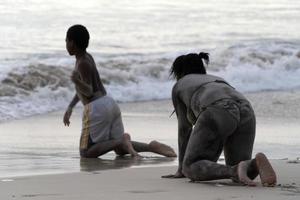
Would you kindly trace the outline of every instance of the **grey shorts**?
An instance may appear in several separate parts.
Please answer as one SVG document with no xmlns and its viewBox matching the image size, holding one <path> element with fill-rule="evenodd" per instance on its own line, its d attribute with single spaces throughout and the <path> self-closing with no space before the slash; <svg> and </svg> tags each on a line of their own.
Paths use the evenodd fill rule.
<svg viewBox="0 0 300 200">
<path fill-rule="evenodd" d="M 82 122 L 82 129 L 80 143 L 80 150 L 84 150 L 88 149 L 91 145 L 99 142 L 106 141 L 113 139 L 117 139 L 121 138 L 124 133 L 124 129 L 121 114 L 119 107 L 112 97 L 105 96 L 91 102 L 84 107 L 83 117 Z"/>
<path fill-rule="evenodd" d="M 243 100 L 223 99 L 218 101 L 217 101 L 210 105 L 211 106 L 222 109 L 226 110 L 237 122 L 238 126 L 241 126 L 255 116 L 253 109 L 251 105 L 248 101 L 244 100 Z"/>
<path fill-rule="evenodd" d="M 252 152 L 255 135 L 256 121 L 254 112 L 249 102 L 245 100 L 222 99 L 213 103 L 205 108 L 199 115 L 192 131 L 186 151 L 184 162 L 189 165 L 199 160 L 208 160 L 216 162 L 221 154 L 222 150 L 224 150 L 225 161 L 227 165 L 233 166 L 243 160 L 247 160 L 251 159 Z"/>
</svg>

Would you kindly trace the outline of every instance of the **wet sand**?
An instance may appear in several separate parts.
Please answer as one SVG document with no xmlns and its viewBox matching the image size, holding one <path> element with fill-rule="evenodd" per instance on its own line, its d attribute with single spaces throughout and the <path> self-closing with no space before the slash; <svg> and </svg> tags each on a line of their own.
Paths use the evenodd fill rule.
<svg viewBox="0 0 300 200">
<path fill-rule="evenodd" d="M 278 185 L 275 187 L 262 187 L 260 183 L 255 187 L 240 186 L 233 183 L 229 180 L 190 183 L 188 179 L 165 179 L 159 178 L 163 175 L 175 172 L 176 166 L 158 167 L 130 168 L 113 170 L 99 171 L 89 171 L 76 173 L 53 175 L 47 175 L 1 179 L 0 184 L 0 199 L 24 199 L 47 200 L 57 199 L 68 200 L 97 199 L 104 199 L 117 200 L 122 199 L 126 200 L 169 199 L 175 200 L 188 199 L 192 200 L 207 199 L 216 199 L 220 200 L 231 199 L 264 199 L 269 200 L 296 199 L 300 199 L 300 161 L 289 162 L 285 160 L 271 160 L 278 177 Z M 258 177 L 255 182 L 259 183 Z"/>
<path fill-rule="evenodd" d="M 300 126 L 299 122 L 300 116 L 300 91 L 292 91 L 288 92 L 268 92 L 246 95 L 252 103 L 257 116 L 257 134 L 254 149 L 254 153 L 261 151 L 265 152 L 268 157 L 275 158 L 272 162 L 278 174 L 278 186 L 274 188 L 264 188 L 260 186 L 255 188 L 233 186 L 230 181 L 213 182 L 192 184 L 187 179 L 173 180 L 161 179 L 159 176 L 174 172 L 177 164 L 177 159 L 166 158 L 149 153 L 143 153 L 147 158 L 139 160 L 115 157 L 115 153 L 110 153 L 99 159 L 88 160 L 79 158 L 78 145 L 80 133 L 82 108 L 77 108 L 73 114 L 70 127 L 64 127 L 62 121 L 63 111 L 53 112 L 48 114 L 30 117 L 23 119 L 0 123 L 0 155 L 1 159 L 0 170 L 0 199 L 90 199 L 94 198 L 109 199 L 161 199 L 165 198 L 180 199 L 184 198 L 195 199 L 251 199 L 298 199 L 300 179 L 299 175 L 300 165 L 298 158 L 300 157 L 300 139 L 299 134 Z M 172 146 L 177 152 L 177 123 L 176 116 L 169 117 L 172 111 L 172 103 L 169 99 L 162 101 L 157 101 L 120 104 L 126 131 L 131 133 L 133 140 L 147 142 L 156 139 Z M 220 162 L 224 162 L 221 157 Z"/>
</svg>

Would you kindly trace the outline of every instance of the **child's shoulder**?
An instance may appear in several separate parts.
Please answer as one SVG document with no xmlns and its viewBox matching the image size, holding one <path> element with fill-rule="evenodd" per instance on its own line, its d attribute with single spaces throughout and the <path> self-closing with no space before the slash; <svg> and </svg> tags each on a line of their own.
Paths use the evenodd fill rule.
<svg viewBox="0 0 300 200">
<path fill-rule="evenodd" d="M 78 70 L 84 70 L 82 69 L 86 70 L 91 69 L 93 66 L 93 62 L 91 62 L 91 61 L 88 57 L 84 57 L 82 58 L 78 60 L 77 59 L 77 64 Z"/>
</svg>

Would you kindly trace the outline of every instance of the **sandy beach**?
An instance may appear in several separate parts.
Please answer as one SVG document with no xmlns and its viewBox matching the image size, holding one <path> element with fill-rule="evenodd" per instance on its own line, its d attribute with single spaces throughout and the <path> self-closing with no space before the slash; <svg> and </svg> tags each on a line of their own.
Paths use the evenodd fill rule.
<svg viewBox="0 0 300 200">
<path fill-rule="evenodd" d="M 300 162 L 289 162 L 285 160 L 273 160 L 272 163 L 275 169 L 278 173 L 278 184 L 275 188 L 262 187 L 259 183 L 259 178 L 255 179 L 259 186 L 253 187 L 239 186 L 234 184 L 228 180 L 192 183 L 187 179 L 162 179 L 160 176 L 176 171 L 176 167 L 154 167 L 132 168 L 103 171 L 95 171 L 54 175 L 46 175 L 26 177 L 21 177 L 9 179 L 2 179 L 0 183 L 0 198 L 5 200 L 16 199 L 25 199 L 46 200 L 59 199 L 68 200 L 97 199 L 106 199 L 115 200 L 122 199 L 126 200 L 155 199 L 171 199 L 175 200 L 188 199 L 211 199 L 215 200 L 236 199 L 265 199 L 270 200 L 295 199 L 299 199 L 300 195 L 300 177 L 299 173 L 300 167 Z"/>
<path fill-rule="evenodd" d="M 298 134 L 300 129 L 299 120 L 299 113 L 300 91 L 290 91 L 288 92 L 270 92 L 246 94 L 252 103 L 257 116 L 257 135 L 253 153 L 263 151 L 271 159 L 278 176 L 278 185 L 274 188 L 263 188 L 260 184 L 256 187 L 243 187 L 234 185 L 229 180 L 200 183 L 189 183 L 188 179 L 179 179 L 175 180 L 161 179 L 161 175 L 172 173 L 176 170 L 177 159 L 166 158 L 149 153 L 143 153 L 146 158 L 139 160 L 133 159 L 129 157 L 123 158 L 116 157 L 112 152 L 98 159 L 79 159 L 78 145 L 81 123 L 81 106 L 74 111 L 70 127 L 64 127 L 62 123 L 62 111 L 0 123 L 1 134 L 0 139 L 1 148 L 0 183 L 0 199 L 73 199 L 93 199 L 97 198 L 106 199 L 181 199 L 185 198 L 194 199 L 202 198 L 207 199 L 299 199 L 300 191 L 300 177 L 298 173 L 300 169 L 299 152 L 300 138 Z M 170 100 L 130 103 L 120 103 L 126 131 L 131 133 L 133 140 L 148 142 L 155 139 L 171 145 L 177 152 L 177 123 L 176 116 L 169 117 L 172 111 L 172 102 Z M 219 162 L 223 162 L 222 156 Z M 258 184 L 259 179 L 255 179 Z"/>
<path fill-rule="evenodd" d="M 228 199 L 262 199 L 271 200 L 300 199 L 300 41 L 299 37 L 300 1 L 282 0 L 223 1 L 142 0 L 111 1 L 99 0 L 80 1 L 38 0 L 1 0 L 0 9 L 2 14 L 0 18 L 0 113 L 0 200 L 51 200 L 85 200 L 96 199 L 107 200 L 162 199 L 166 200 L 199 199 L 223 200 Z M 130 134 L 132 140 L 146 143 L 156 140 L 171 146 L 178 153 L 177 128 L 176 115 L 170 116 L 173 111 L 171 92 L 175 81 L 170 76 L 170 68 L 177 57 L 184 54 L 206 52 L 210 55 L 209 65 L 206 65 L 207 73 L 221 77 L 246 96 L 253 106 L 256 116 L 256 134 L 252 156 L 261 151 L 269 158 L 274 167 L 278 177 L 277 187 L 263 188 L 257 178 L 258 187 L 237 186 L 229 180 L 193 183 L 186 179 L 162 179 L 161 176 L 175 172 L 178 164 L 177 158 L 167 158 L 148 152 L 141 153 L 144 159 L 134 159 L 128 156 L 117 158 L 114 152 L 110 152 L 96 159 L 81 159 L 79 155 L 79 143 L 81 128 L 83 107 L 79 105 L 74 109 L 69 127 L 63 126 L 63 115 L 75 92 L 70 76 L 78 66 L 76 59 L 69 54 L 68 47 L 73 38 L 68 38 L 66 32 L 74 24 L 81 24 L 89 30 L 89 43 L 87 51 L 92 55 L 106 90 L 120 105 L 125 131 Z M 224 157 L 222 153 L 218 162 L 224 164 Z"/>
</svg>

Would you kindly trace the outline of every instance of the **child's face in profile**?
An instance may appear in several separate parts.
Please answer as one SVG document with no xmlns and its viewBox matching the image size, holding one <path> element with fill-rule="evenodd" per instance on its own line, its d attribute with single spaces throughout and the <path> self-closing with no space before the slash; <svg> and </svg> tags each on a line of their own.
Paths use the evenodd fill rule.
<svg viewBox="0 0 300 200">
<path fill-rule="evenodd" d="M 73 49 L 74 47 L 74 45 L 73 41 L 69 40 L 66 36 L 65 43 L 66 41 L 66 50 L 68 51 L 69 55 L 74 55 Z"/>
</svg>

